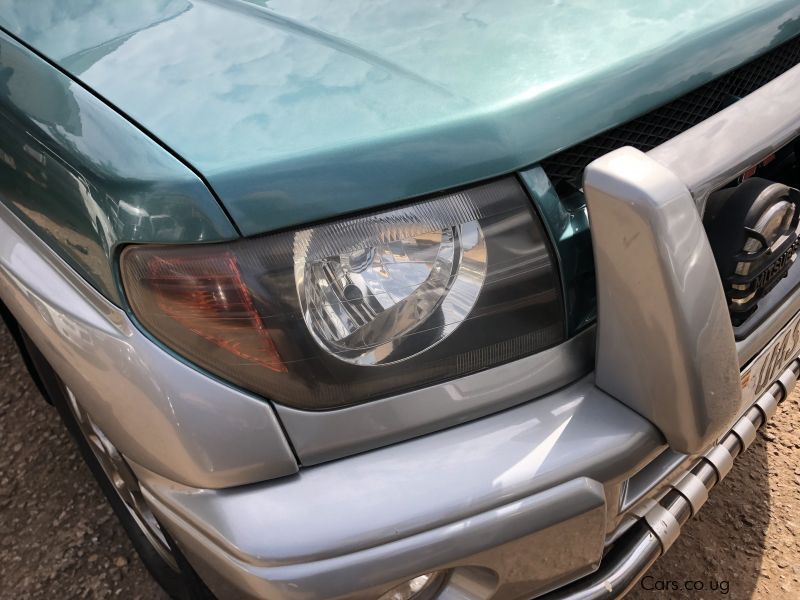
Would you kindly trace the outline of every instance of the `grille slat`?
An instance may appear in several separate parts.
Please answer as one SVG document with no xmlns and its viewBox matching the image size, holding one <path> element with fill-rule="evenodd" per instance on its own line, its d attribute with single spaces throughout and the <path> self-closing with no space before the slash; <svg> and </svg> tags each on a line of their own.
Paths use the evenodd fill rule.
<svg viewBox="0 0 800 600">
<path fill-rule="evenodd" d="M 583 171 L 588 164 L 606 153 L 625 146 L 632 146 L 644 152 L 652 149 L 703 121 L 787 71 L 800 63 L 800 36 L 789 41 L 746 64 L 640 117 L 591 138 L 543 160 L 541 164 L 554 186 L 558 188 L 566 184 L 575 189 L 580 188 Z"/>
</svg>

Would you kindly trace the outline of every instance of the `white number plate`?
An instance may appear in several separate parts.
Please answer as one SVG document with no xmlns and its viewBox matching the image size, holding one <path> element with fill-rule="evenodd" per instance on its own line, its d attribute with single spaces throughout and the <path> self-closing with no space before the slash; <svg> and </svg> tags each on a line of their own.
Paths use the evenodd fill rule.
<svg viewBox="0 0 800 600">
<path fill-rule="evenodd" d="M 800 313 L 798 313 L 748 366 L 742 373 L 741 380 L 743 398 L 748 404 L 756 399 L 783 371 L 788 364 L 800 354 Z"/>
</svg>

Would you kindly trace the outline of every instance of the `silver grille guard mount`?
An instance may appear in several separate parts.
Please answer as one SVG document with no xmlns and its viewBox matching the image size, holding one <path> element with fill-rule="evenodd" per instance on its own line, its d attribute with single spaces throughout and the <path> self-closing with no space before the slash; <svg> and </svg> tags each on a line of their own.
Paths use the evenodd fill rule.
<svg viewBox="0 0 800 600">
<path fill-rule="evenodd" d="M 666 552 L 679 535 L 681 527 L 698 512 L 707 499 L 710 491 L 730 472 L 736 458 L 746 450 L 756 438 L 757 432 L 774 414 L 779 404 L 788 397 L 800 373 L 800 360 L 794 360 L 781 376 L 735 424 L 728 434 L 696 461 L 692 467 L 674 483 L 658 502 L 653 502 L 642 511 L 642 518 L 614 544 L 595 573 L 542 597 L 547 600 L 590 600 L 619 598 L 625 595 L 658 558 Z"/>
<path fill-rule="evenodd" d="M 735 459 L 755 440 L 757 430 L 771 418 L 780 403 L 788 397 L 800 373 L 800 360 L 795 359 L 751 407 L 742 406 L 739 369 L 774 336 L 798 309 L 798 297 L 790 297 L 749 339 L 735 343 L 722 287 L 700 217 L 711 191 L 733 179 L 800 135 L 800 67 L 795 67 L 719 113 L 646 154 L 629 147 L 614 151 L 589 164 L 583 176 L 590 219 L 598 283 L 598 323 L 596 385 L 657 424 L 674 450 L 699 457 L 690 469 L 657 501 L 641 509 L 641 519 L 614 544 L 595 573 L 548 594 L 544 598 L 594 599 L 623 597 L 678 537 L 681 526 L 701 508 L 711 489 L 727 475 Z"/>
</svg>

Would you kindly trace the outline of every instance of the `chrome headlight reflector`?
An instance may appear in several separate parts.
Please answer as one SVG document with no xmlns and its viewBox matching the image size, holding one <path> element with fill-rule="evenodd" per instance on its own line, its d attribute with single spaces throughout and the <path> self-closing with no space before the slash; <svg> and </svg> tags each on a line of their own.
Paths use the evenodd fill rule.
<svg viewBox="0 0 800 600">
<path fill-rule="evenodd" d="M 415 356 L 445 339 L 467 318 L 474 306 L 485 280 L 487 259 L 486 246 L 476 209 L 468 204 L 460 207 L 458 194 L 437 202 L 415 205 L 394 211 L 388 219 L 380 221 L 367 217 L 298 232 L 294 240 L 295 280 L 303 316 L 309 331 L 324 350 L 342 361 L 365 366 L 386 365 Z"/>
<path fill-rule="evenodd" d="M 185 246 L 130 246 L 123 251 L 121 262 L 123 284 L 133 312 L 142 325 L 170 347 L 215 374 L 276 401 L 299 408 L 320 409 L 345 406 L 477 371 L 542 350 L 563 340 L 564 330 L 560 289 L 543 228 L 518 182 L 511 177 L 445 196 L 299 230 L 220 244 Z"/>
</svg>

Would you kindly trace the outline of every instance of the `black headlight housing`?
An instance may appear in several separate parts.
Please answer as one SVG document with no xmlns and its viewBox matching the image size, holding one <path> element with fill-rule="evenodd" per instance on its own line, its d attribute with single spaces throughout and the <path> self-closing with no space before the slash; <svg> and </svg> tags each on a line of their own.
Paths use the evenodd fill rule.
<svg viewBox="0 0 800 600">
<path fill-rule="evenodd" d="M 143 327 L 174 351 L 224 379 L 280 403 L 300 409 L 319 410 L 347 406 L 447 380 L 529 355 L 561 342 L 565 335 L 561 290 L 545 230 L 517 179 L 508 177 L 487 184 L 385 210 L 300 229 L 226 243 L 185 246 L 128 246 L 121 255 L 121 276 L 130 308 Z"/>
</svg>

